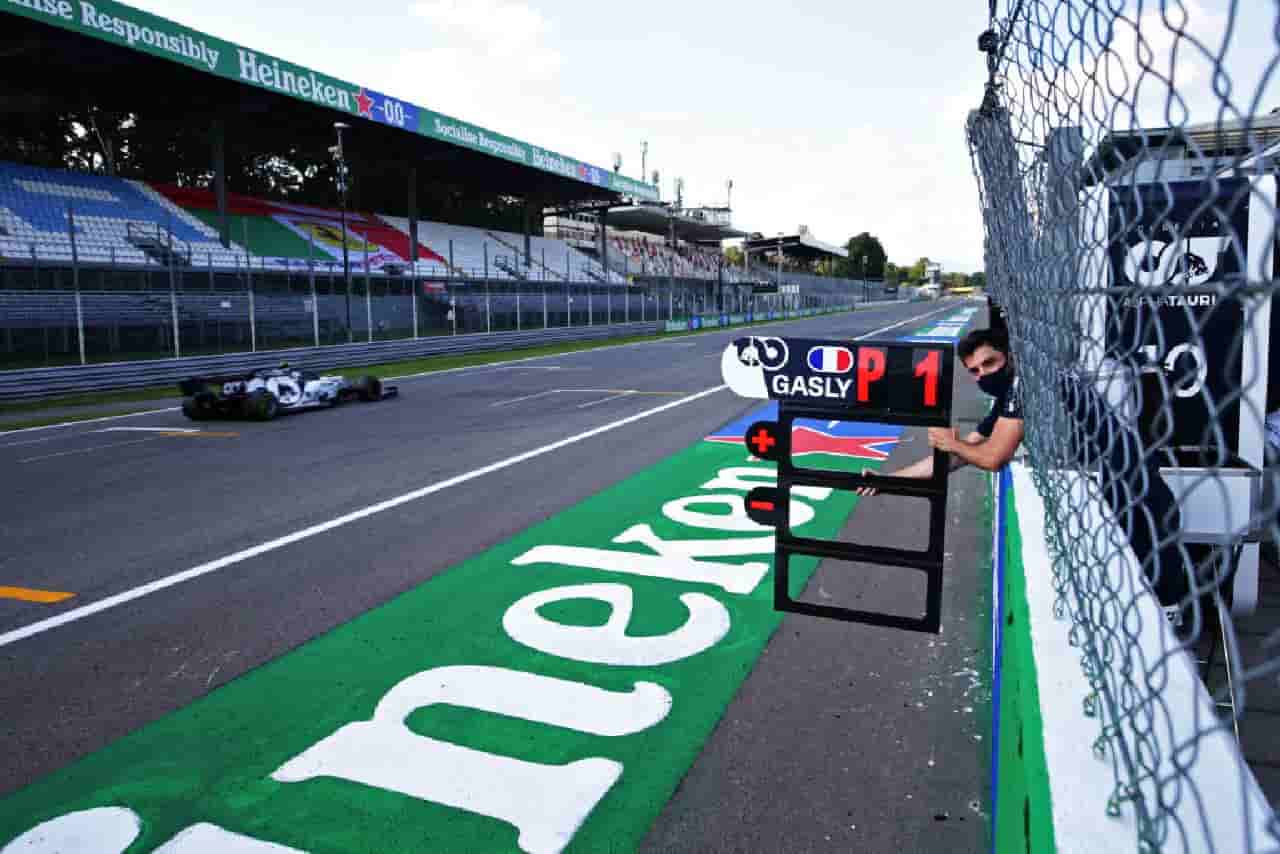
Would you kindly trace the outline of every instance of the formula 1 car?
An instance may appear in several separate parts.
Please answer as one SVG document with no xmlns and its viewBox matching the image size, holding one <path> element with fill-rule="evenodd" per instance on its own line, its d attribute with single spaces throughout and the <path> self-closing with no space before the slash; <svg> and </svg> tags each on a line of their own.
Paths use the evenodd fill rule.
<svg viewBox="0 0 1280 854">
<path fill-rule="evenodd" d="M 185 398 L 182 407 L 184 414 L 193 421 L 220 417 L 270 420 L 283 413 L 319 408 L 331 408 L 352 400 L 371 402 L 398 395 L 398 387 L 384 384 L 375 376 L 364 376 L 355 380 L 339 375 L 322 375 L 290 368 L 286 363 L 275 369 L 264 369 L 238 375 L 198 376 L 182 381 L 179 386 Z"/>
</svg>

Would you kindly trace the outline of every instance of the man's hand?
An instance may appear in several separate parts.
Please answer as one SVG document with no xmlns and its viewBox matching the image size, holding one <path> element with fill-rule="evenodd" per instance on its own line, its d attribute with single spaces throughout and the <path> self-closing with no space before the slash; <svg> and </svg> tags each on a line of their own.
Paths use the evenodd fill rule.
<svg viewBox="0 0 1280 854">
<path fill-rule="evenodd" d="M 878 494 L 878 489 L 871 486 L 863 486 L 853 490 L 855 494 L 861 497 L 870 497 Z M 879 474 L 875 470 L 864 468 L 858 473 L 864 475 L 872 475 Z"/>
<path fill-rule="evenodd" d="M 928 435 L 929 444 L 933 448 L 946 453 L 953 453 L 961 443 L 954 428 L 928 428 Z"/>
</svg>

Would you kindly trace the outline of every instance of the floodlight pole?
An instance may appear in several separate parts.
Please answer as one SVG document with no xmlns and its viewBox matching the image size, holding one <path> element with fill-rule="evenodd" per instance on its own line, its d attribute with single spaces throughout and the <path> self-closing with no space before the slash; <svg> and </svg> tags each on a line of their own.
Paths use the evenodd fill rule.
<svg viewBox="0 0 1280 854">
<path fill-rule="evenodd" d="M 781 305 L 785 317 L 786 304 L 785 295 L 782 294 L 781 289 L 782 256 L 783 246 L 783 236 L 780 232 L 778 236 L 778 244 L 776 270 L 776 279 L 778 294 L 778 299 Z"/>
<path fill-rule="evenodd" d="M 675 273 L 675 264 L 674 260 L 676 244 L 675 217 L 674 207 L 668 207 L 669 223 L 669 231 L 671 256 L 668 260 L 669 274 L 669 288 L 672 295 L 674 294 Z"/>
<path fill-rule="evenodd" d="M 345 288 L 347 337 L 349 343 L 353 341 L 353 334 L 351 322 L 351 281 L 347 231 L 347 169 L 344 154 L 342 131 L 351 127 L 343 122 L 335 122 L 334 126 L 337 136 L 336 156 L 338 163 L 338 187 L 341 199 L 341 219 L 343 263 Z"/>
</svg>

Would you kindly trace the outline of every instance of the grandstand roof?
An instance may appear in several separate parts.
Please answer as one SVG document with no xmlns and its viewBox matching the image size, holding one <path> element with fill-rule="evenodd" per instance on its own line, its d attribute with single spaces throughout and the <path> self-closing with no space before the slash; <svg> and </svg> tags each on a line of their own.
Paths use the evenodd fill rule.
<svg viewBox="0 0 1280 854">
<path fill-rule="evenodd" d="M 677 240 L 694 243 L 719 244 L 722 240 L 745 237 L 747 233 L 733 228 L 728 224 L 709 221 L 708 217 L 698 215 L 702 211 L 674 211 L 671 207 L 655 205 L 635 205 L 611 209 L 608 214 L 608 225 L 612 228 L 668 236 L 673 223 Z"/>
<path fill-rule="evenodd" d="M 332 144 L 334 120 L 346 120 L 353 126 L 347 140 L 354 157 L 362 150 L 375 151 L 384 168 L 399 169 L 414 165 L 425 178 L 437 174 L 455 183 L 548 201 L 658 199 L 658 188 L 601 168 L 249 49 L 110 0 L 87 3 L 9 0 L 0 6 L 0 74 L 23 85 L 0 96 L 0 106 L 9 111 L 51 112 L 60 104 L 84 105 L 86 88 L 92 91 L 96 107 L 113 110 L 139 110 L 205 125 L 216 116 L 226 120 L 229 139 L 263 138 L 272 133 L 293 143 L 310 138 Z"/>
<path fill-rule="evenodd" d="M 781 242 L 783 255 L 810 260 L 815 260 L 830 257 L 848 258 L 848 251 L 843 247 L 827 244 L 814 238 L 807 232 L 798 232 L 794 234 L 771 237 L 753 236 L 744 241 L 744 249 L 751 252 L 768 251 L 775 251 Z"/>
</svg>

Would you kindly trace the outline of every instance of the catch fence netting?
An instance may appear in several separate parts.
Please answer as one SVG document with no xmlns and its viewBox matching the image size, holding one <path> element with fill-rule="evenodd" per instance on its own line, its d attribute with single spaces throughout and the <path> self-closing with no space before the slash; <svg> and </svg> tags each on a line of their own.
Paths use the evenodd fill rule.
<svg viewBox="0 0 1280 854">
<path fill-rule="evenodd" d="M 1250 718 L 1251 711 L 1280 697 L 1280 639 L 1267 594 L 1280 587 L 1274 556 L 1280 500 L 1275 487 L 1280 435 L 1280 301 L 1276 297 L 1276 182 L 1280 151 L 1280 9 L 1275 2 L 1137 2 L 1122 0 L 990 0 L 990 28 L 980 41 L 990 71 L 981 106 L 970 114 L 966 130 L 983 214 L 987 289 L 1007 329 L 1026 414 L 1026 460 L 1044 505 L 1058 617 L 1067 620 L 1091 693 L 1052 701 L 1077 703 L 1096 724 L 1096 742 L 1078 746 L 1110 764 L 1114 786 L 1097 794 L 1098 821 L 1132 821 L 1139 851 L 1280 851 L 1275 789 L 1266 797 L 1255 770 L 1280 771 L 1280 707 Z"/>
</svg>

